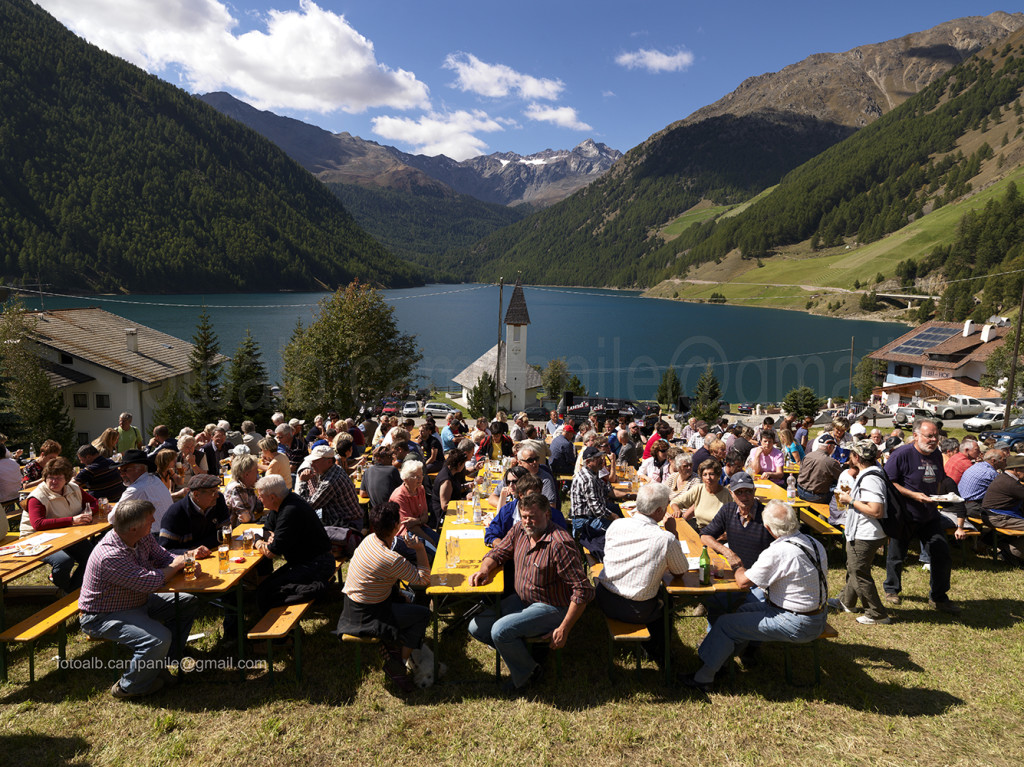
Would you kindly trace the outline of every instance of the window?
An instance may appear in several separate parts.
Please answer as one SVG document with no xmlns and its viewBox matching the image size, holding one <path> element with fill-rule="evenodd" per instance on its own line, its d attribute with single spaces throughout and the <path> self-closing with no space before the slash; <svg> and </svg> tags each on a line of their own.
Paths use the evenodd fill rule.
<svg viewBox="0 0 1024 767">
<path fill-rule="evenodd" d="M 96 408 L 99 409 L 110 409 L 111 406 L 110 401 L 110 394 L 95 394 Z"/>
<path fill-rule="evenodd" d="M 89 443 L 90 441 L 88 432 L 77 432 L 77 443 L 80 445 L 84 445 Z"/>
<path fill-rule="evenodd" d="M 71 364 L 75 361 L 72 356 L 61 351 L 60 356 L 60 364 Z"/>
<path fill-rule="evenodd" d="M 76 408 L 88 408 L 88 395 L 84 392 L 73 392 L 73 406 Z"/>
<path fill-rule="evenodd" d="M 896 364 L 894 368 L 894 375 L 902 377 L 913 377 L 914 371 L 912 366 L 903 364 Z"/>
<path fill-rule="evenodd" d="M 520 325 L 513 325 L 513 342 L 520 342 Z"/>
</svg>

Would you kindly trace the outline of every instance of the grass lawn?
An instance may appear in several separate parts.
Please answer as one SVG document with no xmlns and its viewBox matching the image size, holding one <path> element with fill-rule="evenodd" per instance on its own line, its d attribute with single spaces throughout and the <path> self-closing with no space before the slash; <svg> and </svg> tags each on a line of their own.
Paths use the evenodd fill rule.
<svg viewBox="0 0 1024 767">
<path fill-rule="evenodd" d="M 27 648 L 13 647 L 11 682 L 0 687 L 0 751 L 7 765 L 153 765 L 177 763 L 286 765 L 305 764 L 549 764 L 884 765 L 1016 765 L 1024 755 L 1015 720 L 1024 703 L 1018 675 L 1024 659 L 1024 573 L 974 558 L 964 567 L 955 553 L 951 596 L 966 608 L 956 620 L 927 607 L 927 576 L 912 558 L 905 576 L 904 605 L 893 610 L 897 624 L 865 627 L 846 614 L 829 617 L 841 636 L 822 646 L 822 685 L 796 688 L 784 683 L 782 649 L 768 644 L 758 668 L 735 670 L 707 700 L 675 685 L 665 686 L 653 666 L 646 666 L 637 679 L 627 659 L 619 658 L 613 684 L 607 677 L 605 627 L 598 610 L 591 606 L 573 632 L 562 659 L 561 680 L 555 678 L 553 659 L 534 699 L 516 700 L 501 698 L 493 682 L 493 655 L 458 628 L 441 642 L 450 681 L 402 700 L 388 691 L 373 647 L 364 651 L 362 677 L 356 677 L 353 653 L 329 635 L 341 606 L 334 605 L 304 621 L 305 681 L 296 684 L 289 652 L 278 662 L 275 686 L 259 671 L 240 683 L 236 671 L 212 670 L 193 674 L 177 687 L 134 702 L 115 701 L 107 691 L 118 674 L 110 669 L 56 671 L 53 646 L 39 648 L 36 684 L 28 685 Z M 673 654 L 676 669 L 692 670 L 704 623 L 682 611 L 674 624 Z M 194 646 L 197 659 L 213 661 L 227 657 L 229 651 L 218 646 L 219 618 L 207 607 L 194 629 L 208 634 Z M 68 658 L 103 662 L 113 657 L 111 646 L 86 641 L 72 622 Z M 795 651 L 797 681 L 812 681 L 809 648 Z M 844 579 L 843 557 L 833 550 L 830 584 L 834 596 Z M 8 622 L 28 614 L 41 604 L 16 603 L 8 605 Z M 32 575 L 43 581 L 45 568 Z"/>
</svg>

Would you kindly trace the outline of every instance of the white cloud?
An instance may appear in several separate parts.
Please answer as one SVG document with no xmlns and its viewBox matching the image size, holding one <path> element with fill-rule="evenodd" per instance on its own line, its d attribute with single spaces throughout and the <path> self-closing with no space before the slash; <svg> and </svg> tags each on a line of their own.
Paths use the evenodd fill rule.
<svg viewBox="0 0 1024 767">
<path fill-rule="evenodd" d="M 539 121 L 552 123 L 560 127 L 581 131 L 593 130 L 591 126 L 579 120 L 576 109 L 569 107 L 549 107 L 533 103 L 528 106 L 524 114 L 530 119 Z"/>
<path fill-rule="evenodd" d="M 636 51 L 622 53 L 614 59 L 618 64 L 628 69 L 644 69 L 652 73 L 681 71 L 690 67 L 694 60 L 694 55 L 688 51 L 680 51 L 674 54 L 669 54 L 651 49 L 640 49 Z"/>
<path fill-rule="evenodd" d="M 490 64 L 482 61 L 472 54 L 462 52 L 447 55 L 443 66 L 458 73 L 454 86 L 465 92 L 470 92 L 492 98 L 502 98 L 514 93 L 524 100 L 535 99 L 551 100 L 557 98 L 566 87 L 560 79 L 538 78 L 520 73 L 503 64 Z"/>
<path fill-rule="evenodd" d="M 225 89 L 245 96 L 253 105 L 263 109 L 285 108 L 325 113 L 338 110 L 354 113 L 381 106 L 403 109 L 428 106 L 428 88 L 411 72 L 390 68 L 376 61 L 373 43 L 358 33 L 342 15 L 323 10 L 311 0 L 299 0 L 299 11 L 270 10 L 262 21 L 265 29 L 234 34 L 238 22 L 222 1 L 212 0 L 38 0 L 43 7 L 87 40 L 152 72 L 164 74 L 168 69 L 179 68 L 186 86 L 198 92 Z"/>
<path fill-rule="evenodd" d="M 373 118 L 373 132 L 383 138 L 402 142 L 414 146 L 414 152 L 431 156 L 442 154 L 460 161 L 485 153 L 488 145 L 475 134 L 479 132 L 498 132 L 516 123 L 512 120 L 502 118 L 494 119 L 481 110 L 459 111 L 448 113 L 430 112 L 416 119 L 385 116 Z"/>
<path fill-rule="evenodd" d="M 602 93 L 602 97 L 607 98 L 615 97 L 616 95 L 614 91 L 608 90 L 604 90 Z"/>
</svg>

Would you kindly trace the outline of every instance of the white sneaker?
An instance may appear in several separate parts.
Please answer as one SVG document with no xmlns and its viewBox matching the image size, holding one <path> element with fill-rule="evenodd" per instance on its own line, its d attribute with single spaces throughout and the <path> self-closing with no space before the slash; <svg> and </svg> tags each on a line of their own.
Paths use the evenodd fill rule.
<svg viewBox="0 0 1024 767">
<path fill-rule="evenodd" d="M 872 618 L 866 615 L 861 615 L 856 618 L 857 622 L 866 625 L 883 624 L 887 625 L 892 623 L 891 617 L 886 617 L 879 619 Z"/>
<path fill-rule="evenodd" d="M 829 598 L 827 601 L 828 607 L 833 610 L 848 613 L 854 613 L 858 611 L 857 609 L 848 607 L 838 598 Z"/>
<path fill-rule="evenodd" d="M 923 564 L 922 565 L 922 570 L 931 572 L 931 567 L 930 563 L 925 563 Z"/>
</svg>

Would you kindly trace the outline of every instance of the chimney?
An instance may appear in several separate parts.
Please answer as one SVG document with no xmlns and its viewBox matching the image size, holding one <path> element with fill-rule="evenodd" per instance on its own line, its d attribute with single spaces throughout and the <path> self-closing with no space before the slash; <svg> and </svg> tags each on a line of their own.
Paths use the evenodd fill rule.
<svg viewBox="0 0 1024 767">
<path fill-rule="evenodd" d="M 964 324 L 962 335 L 965 339 L 970 336 L 974 330 L 974 324 L 971 319 L 967 319 Z"/>
<path fill-rule="evenodd" d="M 126 334 L 126 349 L 130 352 L 138 352 L 138 340 L 137 329 L 133 328 L 127 328 L 125 332 Z"/>
<path fill-rule="evenodd" d="M 992 340 L 992 333 L 993 325 L 987 324 L 983 326 L 980 339 L 982 343 L 986 343 Z"/>
</svg>

